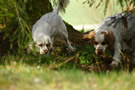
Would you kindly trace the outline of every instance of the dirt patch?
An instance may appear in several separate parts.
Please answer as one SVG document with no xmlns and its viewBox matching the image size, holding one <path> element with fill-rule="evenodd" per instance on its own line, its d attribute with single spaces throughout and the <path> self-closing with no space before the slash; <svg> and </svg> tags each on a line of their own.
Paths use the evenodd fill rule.
<svg viewBox="0 0 135 90">
<path fill-rule="evenodd" d="M 71 25 L 67 25 L 68 32 L 69 36 L 69 40 L 74 44 L 77 46 L 79 45 L 83 45 L 84 43 L 88 43 L 86 42 L 82 39 L 82 38 L 84 34 L 74 29 L 73 28 Z"/>
</svg>

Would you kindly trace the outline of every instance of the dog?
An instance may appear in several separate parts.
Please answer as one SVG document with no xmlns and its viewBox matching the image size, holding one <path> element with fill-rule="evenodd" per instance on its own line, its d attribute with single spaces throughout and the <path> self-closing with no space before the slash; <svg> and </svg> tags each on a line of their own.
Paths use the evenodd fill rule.
<svg viewBox="0 0 135 90">
<path fill-rule="evenodd" d="M 125 12 L 117 14 L 116 14 L 112 16 L 110 16 L 104 19 L 104 21 L 95 28 L 93 32 L 92 30 L 88 35 L 88 39 L 92 40 L 93 43 L 95 48 L 95 53 L 100 56 L 104 54 L 107 48 L 109 48 L 112 52 L 113 50 L 114 55 L 113 56 L 113 60 L 111 64 L 111 66 L 113 66 L 117 67 L 121 60 L 121 50 L 129 49 L 133 50 L 133 54 L 134 58 L 133 59 L 133 63 L 135 63 L 135 14 L 134 16 L 132 12 Z"/>
<path fill-rule="evenodd" d="M 58 38 L 64 40 L 65 43 L 70 50 L 74 51 L 75 49 L 76 48 L 72 47 L 69 41 L 68 36 L 68 32 L 66 26 L 63 21 L 61 17 L 58 14 L 58 12 L 65 9 L 69 2 L 69 0 L 58 0 L 56 5 L 52 12 L 48 13 L 44 15 L 33 25 L 32 30 L 32 37 L 36 46 L 39 50 L 40 54 L 44 54 L 48 53 L 53 50 L 54 50 L 53 43 L 54 43 L 54 39 Z M 32 44 L 34 43 L 31 43 L 30 46 L 31 50 L 32 48 Z"/>
</svg>

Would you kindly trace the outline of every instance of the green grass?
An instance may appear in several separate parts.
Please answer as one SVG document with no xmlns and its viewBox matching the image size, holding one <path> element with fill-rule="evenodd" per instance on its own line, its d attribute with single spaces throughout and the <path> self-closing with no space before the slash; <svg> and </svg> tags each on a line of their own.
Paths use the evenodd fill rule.
<svg viewBox="0 0 135 90">
<path fill-rule="evenodd" d="M 89 89 L 96 90 L 134 90 L 135 86 L 135 73 L 119 72 L 98 73 L 90 73 L 82 71 L 77 69 L 73 69 L 69 70 L 68 69 L 58 70 L 48 70 L 41 66 L 38 70 L 37 66 L 30 66 L 21 64 L 21 65 L 16 64 L 16 65 L 1 66 L 0 71 L 0 90 L 38 90 L 36 89 L 43 90 L 84 90 L 91 90 Z"/>
<path fill-rule="evenodd" d="M 135 86 L 135 72 L 131 72 L 123 71 L 124 70 L 119 71 L 113 70 L 115 71 L 99 72 L 100 73 L 92 72 L 84 71 L 84 70 L 76 66 L 73 62 L 71 64 L 70 62 L 65 64 L 63 67 L 55 68 L 50 68 L 50 66 L 57 65 L 63 62 L 64 61 L 61 61 L 60 56 L 51 56 L 32 55 L 30 54 L 20 53 L 18 54 L 10 54 L 3 56 L 0 60 L 0 90 L 70 90 L 68 89 L 73 90 L 134 90 Z M 56 60 L 58 60 L 59 58 L 60 62 Z M 62 57 L 64 57 L 64 55 L 61 56 Z"/>
</svg>

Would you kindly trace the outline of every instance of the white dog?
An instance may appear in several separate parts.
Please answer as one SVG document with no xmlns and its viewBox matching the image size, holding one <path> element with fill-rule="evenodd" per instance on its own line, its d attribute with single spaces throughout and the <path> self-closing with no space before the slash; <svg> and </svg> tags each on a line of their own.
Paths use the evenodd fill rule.
<svg viewBox="0 0 135 90">
<path fill-rule="evenodd" d="M 69 49 L 73 51 L 74 49 L 71 45 L 68 38 L 68 34 L 67 29 L 64 23 L 61 18 L 58 14 L 59 10 L 61 10 L 65 8 L 66 8 L 66 7 L 69 2 L 69 0 L 58 0 L 56 5 L 52 12 L 46 14 L 39 19 L 33 26 L 32 31 L 32 35 L 33 39 L 36 44 L 36 45 L 40 50 L 40 54 L 50 53 L 48 52 L 54 49 L 53 48 L 54 39 L 59 38 L 65 41 L 66 44 Z"/>
<path fill-rule="evenodd" d="M 126 13 L 121 13 L 108 17 L 104 20 L 102 24 L 101 24 L 93 31 L 88 34 L 88 38 L 93 40 L 94 46 L 96 50 L 95 51 L 96 54 L 100 55 L 104 54 L 107 48 L 111 49 L 114 53 L 113 60 L 111 64 L 113 66 L 118 66 L 118 65 L 121 60 L 121 56 L 120 54 L 121 50 L 123 50 L 129 48 L 132 50 L 133 50 L 134 59 L 133 60 L 135 63 L 135 15 L 134 15 L 130 12 Z"/>
</svg>

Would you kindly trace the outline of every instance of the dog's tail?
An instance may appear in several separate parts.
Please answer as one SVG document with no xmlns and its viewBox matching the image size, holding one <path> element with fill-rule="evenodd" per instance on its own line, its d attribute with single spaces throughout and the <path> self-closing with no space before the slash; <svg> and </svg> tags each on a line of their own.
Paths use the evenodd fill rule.
<svg viewBox="0 0 135 90">
<path fill-rule="evenodd" d="M 53 12 L 59 13 L 57 12 L 61 11 L 65 11 L 65 9 L 69 3 L 69 0 L 57 0 L 57 2 L 53 10 Z"/>
</svg>

